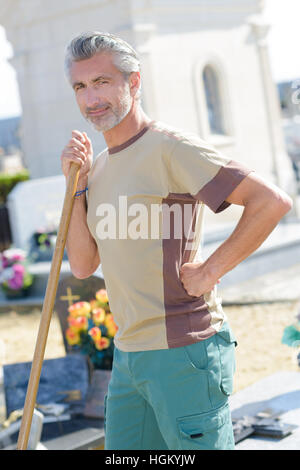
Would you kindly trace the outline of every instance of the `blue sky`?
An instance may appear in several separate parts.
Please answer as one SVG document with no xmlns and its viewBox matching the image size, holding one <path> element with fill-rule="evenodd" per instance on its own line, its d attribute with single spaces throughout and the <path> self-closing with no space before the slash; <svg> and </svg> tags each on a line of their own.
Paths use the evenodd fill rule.
<svg viewBox="0 0 300 470">
<path fill-rule="evenodd" d="M 300 58 L 297 46 L 300 44 L 300 30 L 299 26 L 300 10 L 300 2 L 295 0 L 266 0 L 266 4 L 265 15 L 272 26 L 268 40 L 271 65 L 274 80 L 277 81 L 293 80 L 300 77 Z M 21 114 L 21 108 L 15 71 L 7 60 L 13 53 L 11 45 L 7 42 L 4 29 L 0 25 L 0 118 L 15 116 Z"/>
</svg>

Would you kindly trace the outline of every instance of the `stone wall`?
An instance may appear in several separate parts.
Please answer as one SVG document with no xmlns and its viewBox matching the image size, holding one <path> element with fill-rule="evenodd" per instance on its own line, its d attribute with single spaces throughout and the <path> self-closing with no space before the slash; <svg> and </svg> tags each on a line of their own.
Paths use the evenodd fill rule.
<svg viewBox="0 0 300 470">
<path fill-rule="evenodd" d="M 12 62 L 17 71 L 23 110 L 22 143 L 26 162 L 33 178 L 60 174 L 60 152 L 70 137 L 72 129 L 86 131 L 93 141 L 96 154 L 106 146 L 102 135 L 94 131 L 79 113 L 72 91 L 64 76 L 63 65 L 65 47 L 70 38 L 84 30 L 102 30 L 116 33 L 131 43 L 140 53 L 143 76 L 143 106 L 151 117 L 175 126 L 193 131 L 210 141 L 226 154 L 246 164 L 265 177 L 293 193 L 293 173 L 284 148 L 278 103 L 269 69 L 267 50 L 265 40 L 267 32 L 260 20 L 263 2 L 259 0 L 233 0 L 224 2 L 219 0 L 71 0 L 46 2 L 39 0 L 4 0 L 0 9 L 0 23 L 4 26 L 15 53 Z M 219 78 L 221 98 L 226 125 L 226 135 L 210 136 L 202 77 L 203 67 L 208 64 L 213 66 Z M 208 214 L 212 223 L 231 223 L 240 213 L 239 207 L 234 207 L 217 216 Z"/>
</svg>

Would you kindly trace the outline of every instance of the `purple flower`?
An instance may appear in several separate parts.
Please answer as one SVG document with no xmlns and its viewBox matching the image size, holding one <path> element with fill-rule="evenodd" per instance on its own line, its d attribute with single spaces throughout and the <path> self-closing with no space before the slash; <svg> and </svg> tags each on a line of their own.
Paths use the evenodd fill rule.
<svg viewBox="0 0 300 470">
<path fill-rule="evenodd" d="M 2 254 L 2 264 L 3 268 L 6 268 L 18 261 L 24 261 L 26 257 L 26 255 L 24 251 L 20 249 L 6 249 Z"/>
<path fill-rule="evenodd" d="M 8 279 L 8 284 L 11 289 L 16 290 L 17 290 L 23 287 L 23 278 L 19 277 L 15 277 L 9 280 Z"/>
</svg>

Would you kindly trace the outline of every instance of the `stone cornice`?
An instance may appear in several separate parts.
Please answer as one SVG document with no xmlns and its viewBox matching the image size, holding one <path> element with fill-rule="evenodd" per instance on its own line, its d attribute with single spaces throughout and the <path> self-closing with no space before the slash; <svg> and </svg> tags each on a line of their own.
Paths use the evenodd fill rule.
<svg viewBox="0 0 300 470">
<path fill-rule="evenodd" d="M 0 15 L 0 22 L 5 28 L 9 28 L 20 25 L 26 25 L 28 26 L 35 23 L 52 19 L 57 17 L 66 16 L 70 13 L 78 12 L 82 10 L 97 8 L 102 4 L 104 5 L 115 0 L 65 0 L 67 1 L 49 0 L 45 6 L 45 0 L 1 0 Z M 123 0 L 126 2 L 129 0 Z"/>
<path fill-rule="evenodd" d="M 265 0 L 225 0 L 188 0 L 122 0 L 132 18 L 137 19 L 142 15 L 144 23 L 153 21 L 151 17 L 153 13 L 167 13 L 173 16 L 184 11 L 186 15 L 193 15 L 196 13 L 215 14 L 226 13 L 226 15 L 243 14 L 259 14 L 263 11 Z M 74 0 L 67 0 L 63 2 L 56 0 L 49 1 L 45 7 L 44 0 L 1 0 L 0 7 L 0 24 L 9 28 L 20 24 L 27 25 L 39 21 L 43 21 L 83 9 L 94 8 L 99 8 L 101 4 L 105 5 L 109 2 L 114 2 L 114 0 Z M 118 6 L 118 2 L 116 2 L 116 7 Z"/>
<path fill-rule="evenodd" d="M 256 17 L 253 17 L 249 18 L 248 23 L 251 27 L 253 33 L 256 39 L 258 44 L 263 45 L 265 44 L 267 37 L 271 27 L 271 25 L 266 22 L 263 18 Z"/>
<path fill-rule="evenodd" d="M 132 11 L 145 9 L 149 9 L 149 6 L 158 10 L 170 10 L 183 9 L 187 11 L 189 8 L 191 12 L 199 11 L 200 12 L 204 10 L 208 13 L 220 12 L 233 13 L 239 13 L 243 12 L 248 13 L 260 13 L 263 11 L 265 4 L 265 0 L 226 0 L 226 2 L 223 0 L 150 0 L 150 2 L 143 0 L 130 0 Z"/>
</svg>

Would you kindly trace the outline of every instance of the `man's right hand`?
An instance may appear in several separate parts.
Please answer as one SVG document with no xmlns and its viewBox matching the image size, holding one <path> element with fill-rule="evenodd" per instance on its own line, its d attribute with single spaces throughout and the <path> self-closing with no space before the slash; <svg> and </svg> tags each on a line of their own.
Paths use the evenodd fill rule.
<svg viewBox="0 0 300 470">
<path fill-rule="evenodd" d="M 72 132 L 72 137 L 69 142 L 64 149 L 61 156 L 61 162 L 63 174 L 67 179 L 69 172 L 71 163 L 74 162 L 80 165 L 79 180 L 86 178 L 91 168 L 93 160 L 93 150 L 91 141 L 88 137 L 86 133 L 74 130 Z"/>
</svg>

